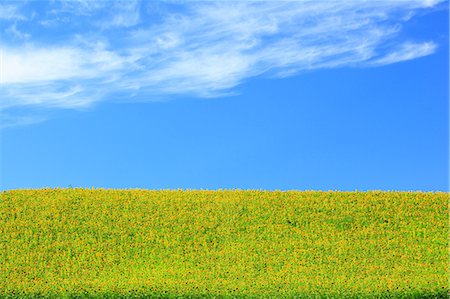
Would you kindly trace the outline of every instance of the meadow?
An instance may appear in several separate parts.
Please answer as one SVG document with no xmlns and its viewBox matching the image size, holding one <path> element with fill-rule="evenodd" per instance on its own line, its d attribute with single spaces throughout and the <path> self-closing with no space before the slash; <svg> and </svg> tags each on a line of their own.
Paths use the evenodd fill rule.
<svg viewBox="0 0 450 299">
<path fill-rule="evenodd" d="M 242 191 L 238 190 L 192 191 L 106 190 L 100 189 L 41 189 L 4 191 L 0 193 L 0 298 L 145 298 L 149 297 L 174 298 L 448 298 L 448 199 L 449 193 L 391 192 Z"/>
</svg>

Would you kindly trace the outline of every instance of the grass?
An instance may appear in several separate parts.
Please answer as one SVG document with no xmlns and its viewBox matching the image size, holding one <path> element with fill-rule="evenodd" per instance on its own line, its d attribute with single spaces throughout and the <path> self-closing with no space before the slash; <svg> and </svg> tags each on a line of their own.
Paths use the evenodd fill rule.
<svg viewBox="0 0 450 299">
<path fill-rule="evenodd" d="M 153 297 L 226 298 L 334 297 L 351 298 L 446 298 L 448 291 L 448 193 L 392 192 L 352 192 L 174 191 L 76 189 L 8 190 L 0 193 L 0 297 L 133 298 Z"/>
</svg>

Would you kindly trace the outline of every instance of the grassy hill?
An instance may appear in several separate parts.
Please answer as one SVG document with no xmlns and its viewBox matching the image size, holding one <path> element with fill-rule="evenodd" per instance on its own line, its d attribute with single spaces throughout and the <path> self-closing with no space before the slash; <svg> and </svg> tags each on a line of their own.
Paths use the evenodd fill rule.
<svg viewBox="0 0 450 299">
<path fill-rule="evenodd" d="M 294 192 L 244 191 L 171 191 L 75 189 L 8 190 L 0 194 L 0 297 L 136 297 L 268 297 L 272 298 L 297 297 L 446 298 L 448 290 L 448 193 L 390 192 Z"/>
</svg>

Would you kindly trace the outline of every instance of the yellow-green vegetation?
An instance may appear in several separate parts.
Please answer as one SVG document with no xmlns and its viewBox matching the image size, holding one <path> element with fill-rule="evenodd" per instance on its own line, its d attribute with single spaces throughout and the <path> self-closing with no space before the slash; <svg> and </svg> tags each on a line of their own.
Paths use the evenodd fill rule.
<svg viewBox="0 0 450 299">
<path fill-rule="evenodd" d="M 292 297 L 354 297 L 445 298 L 448 291 L 447 273 L 448 263 L 448 193 L 392 192 L 348 192 L 188 191 L 105 190 L 94 189 L 43 189 L 0 192 L 0 297 L 163 297 L 264 297 L 269 298 Z"/>
</svg>

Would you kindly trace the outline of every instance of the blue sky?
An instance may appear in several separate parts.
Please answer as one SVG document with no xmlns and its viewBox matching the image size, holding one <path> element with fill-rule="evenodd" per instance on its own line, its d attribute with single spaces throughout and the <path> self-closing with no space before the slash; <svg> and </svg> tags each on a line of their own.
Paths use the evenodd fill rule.
<svg viewBox="0 0 450 299">
<path fill-rule="evenodd" d="M 352 190 L 400 190 L 449 191 L 448 1 L 430 0 L 374 1 L 205 1 L 54 1 L 4 1 L 0 3 L 1 83 L 0 87 L 1 161 L 0 189 L 55 187 L 85 187 L 171 189 L 179 188 L 202 189 L 235 188 L 245 189 Z"/>
</svg>

